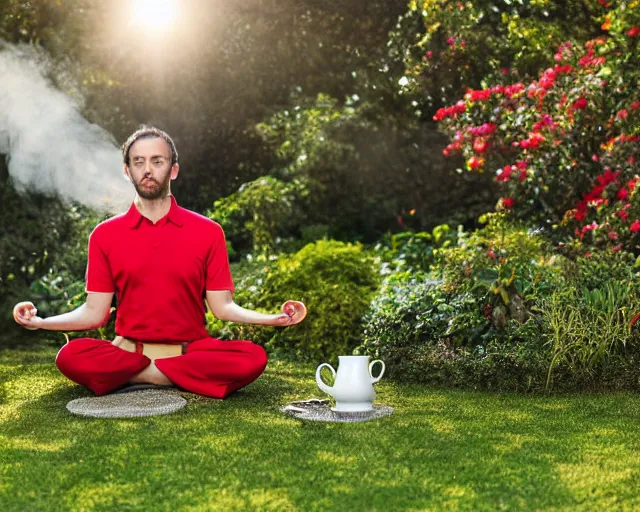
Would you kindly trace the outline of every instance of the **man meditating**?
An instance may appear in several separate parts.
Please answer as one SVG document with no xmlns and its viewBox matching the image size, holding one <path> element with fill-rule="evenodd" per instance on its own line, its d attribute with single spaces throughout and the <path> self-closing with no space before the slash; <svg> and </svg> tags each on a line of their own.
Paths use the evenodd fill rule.
<svg viewBox="0 0 640 512">
<path fill-rule="evenodd" d="M 32 302 L 21 302 L 14 307 L 14 319 L 27 329 L 82 331 L 96 328 L 107 323 L 114 294 L 117 300 L 116 337 L 113 341 L 85 338 L 74 339 L 61 348 L 55 362 L 63 375 L 101 395 L 106 394 L 129 383 L 144 383 L 176 386 L 195 393 L 222 399 L 258 378 L 266 367 L 267 357 L 263 348 L 249 341 L 222 341 L 209 337 L 205 327 L 205 301 L 218 319 L 236 322 L 278 326 L 296 325 L 306 317 L 306 307 L 299 301 L 284 302 L 281 314 L 264 314 L 243 308 L 233 302 L 234 287 L 230 271 L 224 233 L 220 225 L 205 217 L 179 206 L 170 191 L 170 184 L 179 174 L 178 155 L 173 140 L 164 132 L 154 127 L 143 127 L 130 136 L 122 148 L 125 177 L 135 186 L 136 194 L 133 203 L 127 212 L 104 221 L 95 228 L 89 239 L 86 285 L 87 297 L 85 304 L 71 312 L 47 318 L 39 318 Z"/>
</svg>

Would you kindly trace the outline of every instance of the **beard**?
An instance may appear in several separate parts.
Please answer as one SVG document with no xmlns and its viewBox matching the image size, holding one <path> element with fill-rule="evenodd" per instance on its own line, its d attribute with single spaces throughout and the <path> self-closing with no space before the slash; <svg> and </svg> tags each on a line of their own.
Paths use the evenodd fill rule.
<svg viewBox="0 0 640 512">
<path fill-rule="evenodd" d="M 138 183 L 133 184 L 138 195 L 143 198 L 149 200 L 158 199 L 167 195 L 168 195 L 170 178 L 168 175 L 167 178 L 162 184 L 150 178 L 145 178 Z"/>
</svg>

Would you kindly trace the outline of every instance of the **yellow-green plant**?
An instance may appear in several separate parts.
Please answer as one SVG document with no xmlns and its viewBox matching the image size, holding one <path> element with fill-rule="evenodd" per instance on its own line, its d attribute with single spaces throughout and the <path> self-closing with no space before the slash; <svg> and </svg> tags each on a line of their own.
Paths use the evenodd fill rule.
<svg viewBox="0 0 640 512">
<path fill-rule="evenodd" d="M 548 330 L 546 343 L 553 355 L 547 372 L 546 389 L 550 390 L 553 370 L 561 364 L 573 373 L 581 371 L 593 374 L 598 366 L 609 356 L 622 350 L 631 342 L 633 336 L 631 319 L 640 308 L 640 297 L 634 283 L 612 281 L 604 284 L 599 288 L 591 290 L 584 288 L 577 289 L 572 287 L 564 290 L 556 290 L 538 307 L 543 321 Z"/>
</svg>

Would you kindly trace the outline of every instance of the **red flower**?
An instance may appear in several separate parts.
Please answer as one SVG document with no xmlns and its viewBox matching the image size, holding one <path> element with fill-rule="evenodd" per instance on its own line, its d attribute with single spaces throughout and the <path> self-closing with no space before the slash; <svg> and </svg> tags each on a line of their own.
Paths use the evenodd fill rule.
<svg viewBox="0 0 640 512">
<path fill-rule="evenodd" d="M 481 154 L 486 152 L 489 147 L 489 143 L 479 138 L 474 141 L 473 146 L 474 151 Z"/>
<path fill-rule="evenodd" d="M 619 111 L 616 116 L 617 119 L 627 119 L 628 117 L 628 111 L 625 109 L 623 109 Z"/>
<path fill-rule="evenodd" d="M 618 217 L 622 219 L 622 220 L 626 220 L 628 217 L 628 212 L 624 210 L 622 210 L 617 212 Z"/>
<path fill-rule="evenodd" d="M 494 133 L 497 127 L 494 123 L 486 123 L 482 125 L 477 127 L 470 127 L 466 129 L 472 136 L 477 137 L 490 135 Z"/>
<path fill-rule="evenodd" d="M 533 132 L 529 134 L 531 138 L 523 140 L 519 142 L 514 142 L 513 145 L 521 147 L 523 149 L 535 149 L 539 147 L 540 143 L 546 140 L 544 136 L 539 133 Z"/>
<path fill-rule="evenodd" d="M 620 189 L 616 195 L 616 199 L 621 200 L 625 200 L 627 199 L 629 195 L 629 191 L 625 188 L 624 187 Z"/>
<path fill-rule="evenodd" d="M 610 231 L 607 236 L 608 236 L 609 239 L 614 240 L 618 240 L 619 237 L 617 233 L 613 231 Z"/>
<path fill-rule="evenodd" d="M 633 27 L 627 31 L 626 34 L 629 37 L 633 38 L 638 36 L 639 34 L 640 36 L 640 27 Z"/>
<path fill-rule="evenodd" d="M 619 244 L 613 247 L 612 248 L 612 252 L 616 252 L 622 249 L 622 244 Z"/>
<path fill-rule="evenodd" d="M 635 232 L 640 231 L 640 220 L 637 220 L 633 222 L 630 227 L 630 231 Z"/>
<path fill-rule="evenodd" d="M 584 97 L 580 97 L 573 105 L 573 109 L 580 110 L 584 110 L 587 106 L 587 101 Z"/>
<path fill-rule="evenodd" d="M 514 205 L 514 199 L 510 197 L 505 197 L 501 199 L 502 206 L 507 209 L 512 209 Z"/>
<path fill-rule="evenodd" d="M 486 159 L 473 156 L 467 161 L 467 163 L 468 167 L 473 170 L 477 169 L 483 166 Z"/>
<path fill-rule="evenodd" d="M 506 165 L 503 169 L 499 170 L 497 175 L 496 177 L 496 181 L 501 182 L 506 182 L 510 180 L 513 170 L 512 166 L 508 165 Z"/>
<path fill-rule="evenodd" d="M 465 98 L 474 101 L 485 101 L 490 98 L 492 93 L 491 89 L 483 90 L 475 90 L 469 89 L 465 95 Z"/>
<path fill-rule="evenodd" d="M 587 214 L 586 210 L 578 210 L 574 215 L 575 220 L 579 222 L 583 220 L 586 216 Z"/>
<path fill-rule="evenodd" d="M 520 83 L 519 83 L 509 86 L 504 87 L 504 93 L 507 97 L 511 98 L 520 92 L 525 88 L 524 84 Z"/>
</svg>

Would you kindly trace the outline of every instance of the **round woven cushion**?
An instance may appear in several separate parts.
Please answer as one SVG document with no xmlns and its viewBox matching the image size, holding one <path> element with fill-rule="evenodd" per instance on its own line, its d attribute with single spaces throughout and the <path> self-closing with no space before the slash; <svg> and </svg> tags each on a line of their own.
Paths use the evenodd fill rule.
<svg viewBox="0 0 640 512">
<path fill-rule="evenodd" d="M 362 422 L 389 416 L 393 414 L 394 408 L 384 405 L 373 404 L 373 410 L 360 412 L 340 412 L 332 410 L 328 404 L 324 403 L 314 404 L 315 403 L 293 402 L 281 408 L 281 411 L 290 416 L 304 420 L 330 422 Z"/>
<path fill-rule="evenodd" d="M 104 418 L 116 418 L 139 417 L 169 414 L 186 407 L 187 400 L 174 391 L 150 389 L 102 396 L 81 398 L 70 401 L 67 405 L 67 409 L 74 414 L 85 416 Z"/>
</svg>

